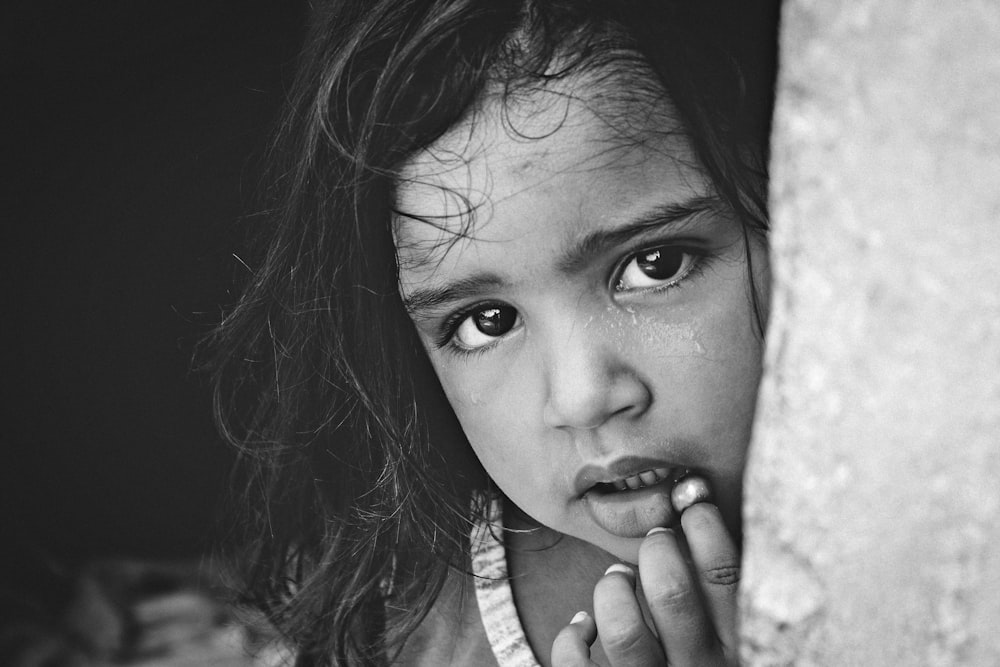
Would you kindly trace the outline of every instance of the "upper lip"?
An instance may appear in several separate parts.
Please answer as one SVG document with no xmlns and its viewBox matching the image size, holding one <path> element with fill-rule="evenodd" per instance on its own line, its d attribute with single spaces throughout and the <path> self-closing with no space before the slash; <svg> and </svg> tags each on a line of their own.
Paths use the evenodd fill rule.
<svg viewBox="0 0 1000 667">
<path fill-rule="evenodd" d="M 659 459 L 633 456 L 627 456 L 615 459 L 604 465 L 596 464 L 587 464 L 580 468 L 575 477 L 573 487 L 576 495 L 582 495 L 597 484 L 610 483 L 656 468 L 667 468 L 672 470 L 675 475 L 686 468 L 677 464 Z"/>
</svg>

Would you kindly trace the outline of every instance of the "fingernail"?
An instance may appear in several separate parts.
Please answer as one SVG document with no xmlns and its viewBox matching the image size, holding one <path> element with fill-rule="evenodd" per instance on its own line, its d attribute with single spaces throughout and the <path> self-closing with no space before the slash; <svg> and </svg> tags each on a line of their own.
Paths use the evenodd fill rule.
<svg viewBox="0 0 1000 667">
<path fill-rule="evenodd" d="M 667 528 L 663 527 L 655 527 L 649 531 L 646 535 L 646 537 L 652 536 L 652 535 L 660 533 L 668 533 L 672 532 Z"/>
<path fill-rule="evenodd" d="M 630 581 L 634 582 L 636 576 L 633 570 L 629 567 L 621 563 L 612 564 L 605 572 L 605 575 L 617 572 L 626 576 Z"/>
<path fill-rule="evenodd" d="M 570 624 L 576 624 L 581 622 L 588 618 L 589 614 L 585 611 L 578 611 L 573 617 L 570 622 Z"/>
</svg>

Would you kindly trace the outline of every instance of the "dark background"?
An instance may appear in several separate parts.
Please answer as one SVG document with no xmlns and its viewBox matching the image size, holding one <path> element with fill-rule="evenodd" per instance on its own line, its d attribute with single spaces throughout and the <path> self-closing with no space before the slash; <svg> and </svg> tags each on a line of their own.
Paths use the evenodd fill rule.
<svg viewBox="0 0 1000 667">
<path fill-rule="evenodd" d="M 2 243 L 3 417 L 0 421 L 0 551 L 17 562 L 42 558 L 68 563 L 105 556 L 172 558 L 201 554 L 209 547 L 231 453 L 215 434 L 205 378 L 191 371 L 193 346 L 232 299 L 232 286 L 242 270 L 230 254 L 238 250 L 246 218 L 253 214 L 262 154 L 292 73 L 305 19 L 304 2 L 119 0 L 94 2 L 30 3 L 4 11 L 0 39 L 3 74 Z"/>
</svg>

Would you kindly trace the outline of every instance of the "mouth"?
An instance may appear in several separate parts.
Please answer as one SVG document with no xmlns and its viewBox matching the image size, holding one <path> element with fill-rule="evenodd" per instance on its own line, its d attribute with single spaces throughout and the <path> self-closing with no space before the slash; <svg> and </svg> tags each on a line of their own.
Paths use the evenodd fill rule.
<svg viewBox="0 0 1000 667">
<path fill-rule="evenodd" d="M 606 493 L 634 491 L 658 485 L 674 478 L 669 467 L 656 467 L 625 477 L 616 479 L 609 482 L 598 482 L 590 489 L 599 493 Z"/>
<path fill-rule="evenodd" d="M 632 457 L 626 457 L 615 461 L 606 466 L 585 466 L 579 473 L 575 481 L 578 493 L 592 519 L 607 532 L 620 537 L 639 538 L 655 527 L 674 525 L 680 515 L 671 504 L 671 493 L 676 484 L 690 472 L 689 467 L 671 464 L 665 461 Z"/>
<path fill-rule="evenodd" d="M 587 465 L 579 470 L 574 480 L 574 490 L 580 497 L 592 494 L 610 494 L 622 492 L 639 491 L 652 487 L 663 485 L 666 481 L 673 485 L 691 470 L 688 467 L 657 459 L 643 457 L 627 456 L 615 460 L 605 465 Z"/>
</svg>

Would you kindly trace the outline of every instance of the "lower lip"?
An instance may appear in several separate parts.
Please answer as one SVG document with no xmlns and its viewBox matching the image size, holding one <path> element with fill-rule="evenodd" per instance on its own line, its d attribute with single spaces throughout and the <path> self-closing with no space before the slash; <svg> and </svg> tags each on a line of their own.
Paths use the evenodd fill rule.
<svg viewBox="0 0 1000 667">
<path fill-rule="evenodd" d="M 675 522 L 677 517 L 670 498 L 672 484 L 668 479 L 651 486 L 636 490 L 608 492 L 589 491 L 584 497 L 587 510 L 593 520 L 607 532 L 620 537 L 631 538 L 644 537 L 652 528 L 667 526 Z"/>
</svg>

